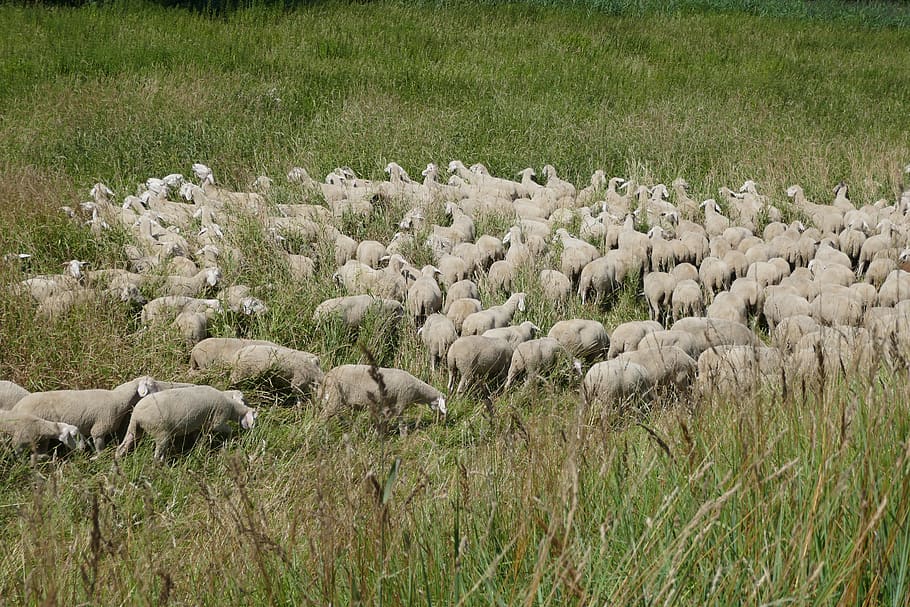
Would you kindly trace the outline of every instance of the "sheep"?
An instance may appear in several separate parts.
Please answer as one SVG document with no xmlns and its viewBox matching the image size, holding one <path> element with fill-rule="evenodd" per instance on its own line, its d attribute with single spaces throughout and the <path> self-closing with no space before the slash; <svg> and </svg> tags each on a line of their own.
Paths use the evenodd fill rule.
<svg viewBox="0 0 910 607">
<path fill-rule="evenodd" d="M 462 325 L 461 334 L 466 336 L 475 335 L 481 335 L 486 331 L 490 329 L 509 326 L 516 311 L 525 311 L 525 293 L 515 293 L 503 304 L 499 306 L 494 306 L 486 310 L 479 311 L 465 318 Z"/>
<path fill-rule="evenodd" d="M 691 280 L 697 282 L 699 279 L 699 272 L 695 265 L 687 262 L 683 262 L 674 266 L 670 273 L 675 279 L 677 283 L 686 280 Z"/>
<path fill-rule="evenodd" d="M 442 293 L 433 275 L 441 272 L 435 267 L 430 265 L 423 268 L 421 276 L 408 288 L 406 300 L 408 311 L 419 326 L 430 315 L 438 312 L 442 309 L 443 301 Z"/>
<path fill-rule="evenodd" d="M 810 304 L 808 313 L 822 324 L 828 326 L 857 326 L 861 324 L 863 307 L 856 297 L 844 295 L 827 295 L 818 297 Z"/>
<path fill-rule="evenodd" d="M 695 360 L 702 353 L 697 347 L 695 339 L 691 334 L 683 331 L 675 330 L 661 330 L 650 332 L 645 335 L 639 343 L 637 350 L 661 348 L 672 346 L 678 347 Z"/>
<path fill-rule="evenodd" d="M 585 375 L 582 384 L 582 394 L 585 401 L 591 405 L 602 405 L 608 407 L 607 412 L 619 412 L 619 407 L 628 400 L 634 398 L 646 399 L 655 386 L 656 381 L 646 367 L 630 360 L 620 359 L 613 359 L 608 361 L 600 362 L 592 366 Z"/>
<path fill-rule="evenodd" d="M 809 315 L 810 311 L 810 304 L 806 299 L 801 296 L 792 294 L 775 294 L 767 297 L 763 307 L 763 314 L 766 323 L 770 331 L 773 331 L 778 324 L 784 319 L 791 316 L 805 315 Z"/>
<path fill-rule="evenodd" d="M 461 378 L 454 393 L 460 394 L 470 387 L 482 382 L 492 390 L 494 386 L 506 378 L 513 354 L 513 347 L 506 340 L 476 335 L 461 336 L 452 345 L 447 352 L 448 391 L 452 393 L 456 379 Z"/>
<path fill-rule="evenodd" d="M 349 329 L 356 329 L 362 324 L 370 310 L 375 310 L 378 315 L 385 318 L 394 323 L 403 317 L 404 309 L 400 302 L 388 299 L 376 298 L 370 295 L 355 295 L 326 300 L 319 304 L 313 312 L 313 321 L 322 321 L 337 316 Z"/>
<path fill-rule="evenodd" d="M 697 383 L 702 394 L 729 394 L 738 396 L 757 387 L 760 382 L 775 381 L 781 379 L 783 372 L 781 353 L 775 348 L 744 346 L 722 346 L 704 351 L 698 358 L 697 364 L 698 370 Z"/>
<path fill-rule="evenodd" d="M 892 271 L 897 270 L 897 262 L 888 258 L 875 258 L 868 265 L 865 272 L 864 281 L 872 285 L 879 290 Z"/>
<path fill-rule="evenodd" d="M 719 258 L 713 257 L 708 257 L 703 260 L 699 270 L 699 278 L 708 295 L 709 299 L 713 301 L 714 296 L 718 292 L 727 290 L 730 286 L 732 271 L 729 265 Z"/>
<path fill-rule="evenodd" d="M 481 302 L 475 298 L 462 298 L 452 302 L 446 314 L 446 315 L 453 323 L 458 333 L 462 333 L 464 321 L 473 314 L 479 312 L 483 309 Z"/>
<path fill-rule="evenodd" d="M 303 392 L 323 379 L 323 373 L 320 367 L 319 358 L 314 354 L 281 346 L 257 344 L 244 346 L 237 351 L 230 363 L 231 370 L 230 379 L 231 385 L 237 385 L 250 379 L 265 375 L 278 380 L 292 389 Z"/>
<path fill-rule="evenodd" d="M 221 303 L 218 299 L 199 299 L 186 296 L 164 296 L 152 300 L 143 306 L 141 317 L 143 324 L 152 324 L 164 318 L 173 318 L 181 312 L 186 311 L 204 312 L 209 309 L 217 312 L 222 310 Z"/>
<path fill-rule="evenodd" d="M 183 311 L 178 314 L 172 324 L 184 338 L 186 344 L 191 348 L 208 336 L 208 330 L 209 314 L 203 312 Z"/>
<path fill-rule="evenodd" d="M 568 299 L 572 292 L 572 283 L 566 275 L 556 270 L 549 269 L 545 269 L 540 272 L 539 279 L 540 286 L 546 300 L 559 304 L 565 303 Z"/>
<path fill-rule="evenodd" d="M 362 263 L 374 269 L 379 268 L 381 259 L 387 255 L 386 246 L 377 241 L 371 240 L 366 240 L 359 243 L 356 250 L 355 258 Z"/>
<path fill-rule="evenodd" d="M 583 303 L 586 302 L 589 292 L 593 291 L 595 295 L 595 301 L 599 302 L 605 300 L 607 296 L 611 295 L 619 288 L 629 271 L 629 262 L 624 252 L 617 250 L 611 250 L 605 255 L 587 264 L 582 270 L 579 277 L 577 293 Z"/>
<path fill-rule="evenodd" d="M 131 285 L 121 288 L 108 289 L 101 291 L 82 288 L 53 295 L 45 299 L 38 307 L 36 313 L 39 317 L 53 321 L 65 315 L 73 308 L 77 306 L 96 303 L 100 300 L 110 302 L 133 303 L 138 304 L 146 301 L 136 286 Z"/>
<path fill-rule="evenodd" d="M 482 336 L 503 339 L 511 344 L 513 348 L 517 347 L 520 343 L 533 339 L 539 330 L 537 326 L 530 321 L 523 321 L 520 325 L 496 328 L 485 331 Z"/>
<path fill-rule="evenodd" d="M 0 409 L 0 433 L 8 435 L 12 440 L 14 449 L 19 452 L 30 450 L 33 455 L 46 454 L 54 442 L 62 443 L 66 448 L 71 450 L 84 448 L 84 439 L 76 426 L 62 422 L 50 421 L 23 412 Z"/>
<path fill-rule="evenodd" d="M 573 357 L 590 362 L 606 357 L 610 348 L 610 339 L 605 329 L 601 323 L 595 320 L 583 319 L 576 318 L 557 322 L 551 328 L 548 333 L 548 337 L 555 338 Z"/>
<path fill-rule="evenodd" d="M 648 304 L 649 308 L 649 318 L 653 321 L 658 321 L 669 315 L 673 293 L 676 286 L 676 280 L 670 273 L 659 271 L 647 273 L 644 278 L 644 286 L 643 293 Z"/>
<path fill-rule="evenodd" d="M 449 286 L 446 292 L 445 299 L 442 310 L 443 313 L 447 313 L 452 303 L 459 299 L 467 298 L 479 300 L 479 292 L 476 284 L 470 280 L 461 280 Z"/>
<path fill-rule="evenodd" d="M 10 410 L 23 398 L 29 394 L 28 390 L 11 381 L 2 380 L 0 383 L 0 410 Z"/>
<path fill-rule="evenodd" d="M 680 348 L 673 346 L 643 349 L 621 354 L 610 362 L 619 361 L 632 362 L 640 365 L 646 369 L 656 386 L 669 385 L 681 390 L 686 389 L 696 374 L 697 366 L 696 361 Z"/>
<path fill-rule="evenodd" d="M 640 342 L 648 333 L 655 331 L 663 330 L 663 326 L 659 322 L 653 321 L 630 321 L 620 324 L 615 328 L 610 336 L 610 343 L 607 358 L 612 359 L 624 352 L 637 350 Z"/>
<path fill-rule="evenodd" d="M 211 431 L 227 437 L 232 433 L 228 422 L 238 422 L 243 429 L 248 430 L 254 427 L 258 411 L 247 406 L 241 392 L 236 390 L 222 391 L 209 386 L 194 386 L 180 389 L 164 390 L 144 397 L 136 405 L 132 412 L 125 437 L 116 450 L 116 457 L 121 458 L 129 452 L 143 432 L 152 436 L 155 441 L 154 459 L 163 461 L 174 443 L 181 438 Z"/>
<path fill-rule="evenodd" d="M 554 338 L 546 337 L 522 342 L 515 346 L 508 371 L 505 385 L 506 389 L 522 376 L 526 376 L 526 381 L 535 381 L 543 374 L 554 370 L 563 361 L 569 362 L 580 374 L 581 370 L 581 361 L 573 360 L 567 350 Z"/>
<path fill-rule="evenodd" d="M 365 365 L 342 365 L 331 370 L 324 376 L 317 398 L 323 407 L 323 415 L 327 417 L 335 415 L 345 409 L 355 411 L 367 408 L 373 408 L 387 417 L 398 418 L 410 404 L 427 404 L 432 411 L 437 411 L 444 417 L 447 413 L 446 398 L 440 391 L 403 370 Z"/>
<path fill-rule="evenodd" d="M 783 318 L 778 325 L 774 328 L 772 335 L 772 343 L 783 352 L 788 353 L 792 353 L 796 348 L 801 339 L 807 334 L 819 330 L 820 326 L 817 320 L 807 315 L 796 315 Z"/>
<path fill-rule="evenodd" d="M 449 348 L 458 337 L 458 331 L 454 323 L 444 315 L 436 313 L 428 316 L 424 324 L 416 333 L 430 354 L 431 369 L 435 371 L 437 365 L 444 359 Z"/>
<path fill-rule="evenodd" d="M 718 293 L 715 297 L 714 300 L 706 309 L 706 317 L 711 318 L 719 318 L 734 321 L 745 325 L 748 321 L 747 304 L 739 295 L 727 291 Z"/>
<path fill-rule="evenodd" d="M 491 291 L 496 292 L 512 292 L 513 280 L 516 272 L 516 268 L 511 262 L 504 260 L 493 262 L 487 274 L 487 282 Z"/>
<path fill-rule="evenodd" d="M 879 305 L 886 307 L 893 307 L 899 302 L 905 300 L 910 299 L 910 273 L 900 269 L 896 269 L 890 273 L 879 289 Z"/>
<path fill-rule="evenodd" d="M 13 411 L 30 414 L 47 420 L 67 423 L 76 426 L 84 436 L 91 436 L 96 452 L 104 450 L 106 437 L 119 431 L 126 422 L 130 412 L 141 398 L 172 385 L 159 382 L 148 376 L 143 376 L 122 384 L 111 390 L 61 390 L 45 392 L 34 392 L 24 397 L 14 406 Z"/>
<path fill-rule="evenodd" d="M 675 321 L 688 316 L 704 316 L 705 312 L 705 305 L 702 295 L 701 288 L 697 282 L 687 279 L 677 283 L 673 290 L 671 301 L 672 316 Z"/>
<path fill-rule="evenodd" d="M 691 333 L 695 339 L 697 347 L 697 351 L 702 352 L 710 347 L 725 345 L 760 345 L 759 340 L 749 327 L 729 320 L 710 318 L 691 317 L 678 320 L 671 326 L 671 330 L 681 330 Z"/>
</svg>

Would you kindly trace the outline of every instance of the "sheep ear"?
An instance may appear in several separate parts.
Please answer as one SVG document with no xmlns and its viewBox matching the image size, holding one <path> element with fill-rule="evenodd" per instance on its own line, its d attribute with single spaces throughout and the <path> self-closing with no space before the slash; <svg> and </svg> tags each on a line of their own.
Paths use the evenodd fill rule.
<svg viewBox="0 0 910 607">
<path fill-rule="evenodd" d="M 256 418 L 257 418 L 258 414 L 257 410 L 251 409 L 245 414 L 241 420 L 241 427 L 246 430 L 252 429 L 254 427 Z"/>
</svg>

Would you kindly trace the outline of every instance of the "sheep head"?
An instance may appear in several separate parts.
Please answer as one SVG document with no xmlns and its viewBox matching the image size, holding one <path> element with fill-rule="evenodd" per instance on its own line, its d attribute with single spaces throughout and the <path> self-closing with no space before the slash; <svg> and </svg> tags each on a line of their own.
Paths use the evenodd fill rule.
<svg viewBox="0 0 910 607">
<path fill-rule="evenodd" d="M 444 396 L 440 396 L 429 403 L 430 409 L 434 411 L 438 411 L 444 418 L 447 414 L 446 400 Z"/>
<path fill-rule="evenodd" d="M 59 433 L 57 439 L 69 449 L 74 449 L 83 450 L 85 446 L 84 438 L 76 426 L 60 422 L 57 422 L 57 426 Z"/>
<path fill-rule="evenodd" d="M 801 192 L 802 188 L 798 185 L 793 185 L 789 187 L 788 187 L 786 191 L 786 195 L 791 198 L 797 195 L 797 193 Z"/>
</svg>

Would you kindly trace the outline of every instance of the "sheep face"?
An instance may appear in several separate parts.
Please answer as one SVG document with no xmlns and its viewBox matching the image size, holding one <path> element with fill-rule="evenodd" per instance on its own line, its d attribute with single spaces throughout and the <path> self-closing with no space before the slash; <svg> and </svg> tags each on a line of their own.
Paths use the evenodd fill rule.
<svg viewBox="0 0 910 607">
<path fill-rule="evenodd" d="M 150 376 L 146 376 L 141 378 L 138 382 L 137 393 L 141 399 L 148 395 L 160 391 L 156 381 Z"/>
<path fill-rule="evenodd" d="M 251 409 L 241 418 L 240 423 L 241 427 L 245 430 L 248 430 L 253 428 L 255 424 L 255 421 L 258 416 L 258 411 L 254 409 Z"/>
<path fill-rule="evenodd" d="M 58 426 L 60 433 L 58 436 L 58 440 L 69 449 L 74 450 L 83 450 L 85 446 L 84 438 L 76 426 L 60 422 Z"/>
<path fill-rule="evenodd" d="M 438 411 L 444 418 L 447 414 L 446 400 L 444 396 L 440 396 L 429 403 L 429 405 L 432 411 Z"/>
</svg>

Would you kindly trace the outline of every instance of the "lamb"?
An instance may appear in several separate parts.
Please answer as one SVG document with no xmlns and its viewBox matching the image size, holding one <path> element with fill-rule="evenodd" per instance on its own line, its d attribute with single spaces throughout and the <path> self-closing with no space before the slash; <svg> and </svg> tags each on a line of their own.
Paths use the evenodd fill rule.
<svg viewBox="0 0 910 607">
<path fill-rule="evenodd" d="M 475 313 L 480 312 L 483 308 L 481 302 L 475 298 L 462 298 L 452 302 L 446 314 L 446 315 L 454 324 L 459 334 L 462 333 L 464 323 L 467 318 Z"/>
<path fill-rule="evenodd" d="M 628 400 L 634 397 L 646 398 L 654 387 L 656 382 L 654 378 L 645 366 L 620 358 L 594 364 L 587 372 L 582 383 L 582 396 L 589 405 L 602 405 L 608 407 L 607 411 L 617 411 Z"/>
<path fill-rule="evenodd" d="M 130 412 L 139 400 L 148 395 L 171 386 L 182 386 L 187 384 L 165 384 L 145 375 L 118 386 L 111 390 L 62 390 L 32 393 L 26 396 L 15 405 L 13 411 L 30 414 L 51 421 L 67 423 L 77 427 L 83 436 L 91 436 L 97 453 L 103 450 L 107 436 L 118 432 L 127 421 Z"/>
<path fill-rule="evenodd" d="M 644 337 L 651 332 L 662 330 L 663 326 L 659 322 L 653 321 L 631 321 L 621 324 L 616 327 L 610 337 L 610 344 L 607 356 L 609 360 L 624 352 L 637 350 L 639 344 Z"/>
<path fill-rule="evenodd" d="M 495 328 L 484 332 L 482 336 L 503 339 L 508 342 L 515 348 L 521 343 L 533 339 L 539 330 L 535 324 L 529 321 L 524 321 L 521 325 Z"/>
<path fill-rule="evenodd" d="M 436 313 L 428 316 L 422 327 L 417 331 L 417 335 L 430 353 L 431 369 L 435 371 L 437 365 L 444 359 L 449 348 L 458 337 L 458 332 L 454 323 L 444 315 Z"/>
<path fill-rule="evenodd" d="M 16 451 L 21 452 L 29 449 L 35 455 L 47 453 L 52 443 L 57 442 L 61 443 L 70 450 L 84 448 L 84 440 L 82 435 L 76 427 L 70 424 L 46 420 L 27 413 L 0 409 L 0 433 L 10 436 Z"/>
<path fill-rule="evenodd" d="M 234 390 L 222 391 L 209 386 L 194 386 L 185 388 L 165 390 L 142 398 L 133 409 L 126 434 L 116 451 L 116 457 L 121 458 L 129 452 L 143 431 L 155 439 L 155 460 L 163 461 L 172 445 L 180 438 L 211 431 L 226 436 L 232 434 L 228 422 L 238 422 L 243 429 L 253 429 L 258 412 L 246 405 L 242 392 Z"/>
<path fill-rule="evenodd" d="M 553 370 L 563 361 L 571 364 L 580 374 L 581 370 L 581 361 L 573 360 L 567 350 L 554 338 L 546 337 L 522 342 L 515 347 L 507 375 L 507 379 L 504 387 L 507 388 L 522 376 L 526 376 L 526 381 L 536 381 L 540 376 Z"/>
<path fill-rule="evenodd" d="M 281 346 L 257 344 L 245 346 L 237 351 L 230 363 L 231 368 L 230 383 L 234 385 L 261 376 L 268 375 L 270 379 L 278 379 L 280 384 L 302 392 L 321 381 L 323 376 L 318 357 L 310 353 Z"/>
<path fill-rule="evenodd" d="M 461 331 L 461 335 L 481 335 L 489 329 L 508 326 L 511 322 L 515 312 L 525 310 L 525 293 L 514 293 L 502 306 L 494 306 L 486 310 L 479 311 L 465 318 Z"/>
<path fill-rule="evenodd" d="M 29 394 L 29 391 L 15 383 L 10 381 L 2 380 L 0 383 L 0 410 L 10 410 L 23 398 Z"/>
<path fill-rule="evenodd" d="M 374 407 L 387 417 L 398 419 L 407 407 L 413 404 L 427 404 L 432 411 L 437 411 L 443 416 L 447 415 L 446 398 L 440 391 L 403 370 L 393 368 L 373 367 L 369 365 L 343 365 L 334 368 L 326 374 L 321 384 L 318 399 L 323 405 L 323 414 L 328 417 L 339 413 L 345 409 L 353 411 Z"/>
<path fill-rule="evenodd" d="M 457 378 L 461 376 L 455 392 L 460 394 L 470 387 L 482 383 L 491 388 L 506 378 L 513 354 L 513 347 L 505 340 L 477 335 L 461 336 L 452 345 L 447 353 L 448 389 L 451 393 Z"/>
<path fill-rule="evenodd" d="M 548 337 L 555 338 L 571 355 L 584 361 L 590 362 L 606 357 L 610 347 L 610 339 L 605 329 L 601 323 L 595 320 L 581 319 L 576 318 L 557 322 L 553 325 L 548 333 Z"/>
</svg>

